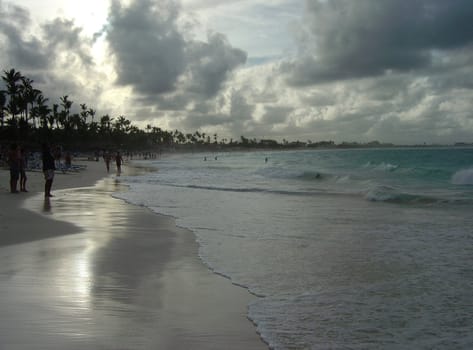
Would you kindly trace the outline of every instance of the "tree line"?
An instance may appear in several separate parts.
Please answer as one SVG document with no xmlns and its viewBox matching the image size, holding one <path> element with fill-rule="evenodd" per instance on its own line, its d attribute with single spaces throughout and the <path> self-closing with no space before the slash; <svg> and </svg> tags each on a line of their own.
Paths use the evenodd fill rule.
<svg viewBox="0 0 473 350">
<path fill-rule="evenodd" d="M 127 148 L 140 148 L 161 146 L 165 145 L 169 146 L 174 143 L 189 142 L 189 138 L 178 131 L 170 132 L 154 126 L 148 125 L 145 130 L 140 129 L 124 116 L 114 118 L 107 114 L 97 118 L 95 110 L 84 103 L 80 104 L 79 113 L 71 112 L 74 102 L 66 95 L 60 97 L 60 103 L 49 104 L 49 99 L 44 96 L 42 92 L 34 87 L 34 81 L 14 69 L 4 72 L 2 78 L 6 89 L 0 91 L 0 137 L 3 142 L 39 143 L 45 141 L 56 143 L 71 147 L 90 148 L 97 148 L 120 147 L 126 145 Z"/>
<path fill-rule="evenodd" d="M 168 147 L 191 146 L 213 147 L 217 146 L 249 146 L 259 144 L 255 139 L 251 140 L 242 136 L 240 140 L 226 139 L 219 139 L 217 134 L 208 134 L 204 132 L 184 133 L 178 130 L 170 131 L 164 130 L 157 126 L 147 125 L 145 129 L 139 128 L 123 115 L 114 118 L 107 114 L 97 118 L 96 110 L 83 103 L 79 105 L 79 112 L 73 113 L 72 108 L 74 103 L 68 95 L 61 96 L 58 103 L 50 104 L 49 99 L 38 89 L 34 88 L 34 81 L 14 69 L 5 70 L 2 79 L 6 88 L 0 91 L 0 143 L 14 142 L 29 145 L 37 145 L 45 141 L 63 145 L 69 148 L 91 149 L 116 148 L 139 149 L 152 149 Z"/>
<path fill-rule="evenodd" d="M 79 104 L 78 112 L 72 113 L 73 101 L 66 95 L 59 97 L 59 103 L 51 104 L 42 91 L 34 87 L 34 81 L 14 69 L 3 71 L 4 90 L 0 90 L 0 144 L 13 143 L 19 143 L 32 149 L 44 142 L 59 144 L 70 149 L 90 150 L 105 149 L 152 150 L 168 148 L 183 149 L 189 148 L 196 149 L 231 148 L 235 147 L 250 148 L 289 148 L 312 147 L 320 148 L 365 146 L 344 143 L 336 146 L 333 141 L 307 142 L 296 141 L 290 142 L 285 139 L 281 142 L 268 139 L 247 138 L 242 136 L 238 139 L 219 138 L 216 133 L 210 134 L 203 132 L 184 133 L 178 130 L 168 131 L 156 126 L 148 125 L 144 129 L 140 129 L 124 116 L 112 117 L 107 114 L 98 117 L 96 111 L 85 103 Z"/>
</svg>

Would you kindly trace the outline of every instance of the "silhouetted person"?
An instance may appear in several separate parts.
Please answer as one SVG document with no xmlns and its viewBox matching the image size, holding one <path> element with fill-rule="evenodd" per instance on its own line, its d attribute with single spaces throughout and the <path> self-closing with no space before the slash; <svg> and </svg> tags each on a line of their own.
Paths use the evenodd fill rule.
<svg viewBox="0 0 473 350">
<path fill-rule="evenodd" d="M 104 151 L 103 156 L 104 160 L 106 165 L 107 173 L 109 173 L 110 169 L 111 156 L 109 152 L 108 151 Z"/>
<path fill-rule="evenodd" d="M 17 187 L 20 171 L 20 158 L 18 150 L 18 146 L 15 144 L 11 144 L 10 151 L 9 149 L 8 156 L 8 163 L 10 171 L 10 192 L 13 193 L 19 193 L 18 189 L 17 191 Z"/>
<path fill-rule="evenodd" d="M 23 147 L 20 150 L 20 161 L 19 159 L 20 165 L 20 191 L 24 192 L 28 192 L 26 188 L 26 182 L 27 180 L 26 171 L 28 164 L 27 153 Z"/>
<path fill-rule="evenodd" d="M 42 169 L 44 174 L 45 182 L 45 197 L 52 197 L 51 190 L 52 185 L 56 168 L 55 165 L 55 159 L 51 153 L 50 147 L 46 144 L 43 144 L 42 155 L 42 161 L 43 165 Z"/>
<path fill-rule="evenodd" d="M 123 162 L 123 159 L 120 153 L 121 152 L 117 152 L 115 159 L 116 163 L 117 170 L 117 174 L 120 175 L 121 173 L 121 166 Z"/>
</svg>

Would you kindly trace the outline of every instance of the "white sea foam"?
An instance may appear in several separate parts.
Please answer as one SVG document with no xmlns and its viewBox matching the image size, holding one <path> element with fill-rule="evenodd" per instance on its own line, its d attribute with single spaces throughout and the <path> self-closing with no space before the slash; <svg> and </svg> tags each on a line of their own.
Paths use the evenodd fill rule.
<svg viewBox="0 0 473 350">
<path fill-rule="evenodd" d="M 458 185 L 473 185 L 473 168 L 470 169 L 460 170 L 452 176 L 452 183 Z"/>
</svg>

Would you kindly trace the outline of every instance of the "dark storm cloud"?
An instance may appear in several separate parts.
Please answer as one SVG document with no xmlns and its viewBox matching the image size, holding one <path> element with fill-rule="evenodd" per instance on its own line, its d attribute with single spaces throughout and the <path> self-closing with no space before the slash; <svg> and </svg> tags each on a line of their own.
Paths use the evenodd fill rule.
<svg viewBox="0 0 473 350">
<path fill-rule="evenodd" d="M 24 31 L 31 27 L 31 19 L 28 11 L 20 7 L 6 3 L 0 2 L 0 41 L 2 45 L 1 49 L 4 55 L 4 61 L 0 63 L 9 66 L 3 68 L 8 69 L 11 67 L 23 67 L 27 69 L 39 69 L 48 67 L 48 59 L 46 55 L 46 51 L 42 42 L 35 37 L 25 38 Z"/>
<path fill-rule="evenodd" d="M 120 1 L 113 1 L 109 17 L 109 26 L 106 32 L 108 41 L 115 59 L 115 64 L 118 75 L 118 83 L 122 85 L 131 85 L 134 90 L 149 100 L 161 100 L 164 105 L 170 106 L 174 109 L 183 108 L 192 100 L 212 97 L 216 95 L 231 72 L 239 65 L 245 63 L 247 54 L 238 49 L 232 48 L 224 36 L 217 33 L 209 34 L 207 43 L 188 39 L 179 25 L 179 7 L 174 1 L 167 1 L 133 0 L 129 6 L 122 5 Z M 166 94 L 171 96 L 162 97 Z"/>
<path fill-rule="evenodd" d="M 195 42 L 189 45 L 189 68 L 191 73 L 190 78 L 190 84 L 189 91 L 194 91 L 202 94 L 207 97 L 215 96 L 228 76 L 228 74 L 238 66 L 245 63 L 247 57 L 244 51 L 231 47 L 224 35 L 217 33 L 211 33 L 208 37 L 208 42 Z"/>
<path fill-rule="evenodd" d="M 53 69 L 57 56 L 62 53 L 66 53 L 70 59 L 79 62 L 84 65 L 89 65 L 93 63 L 90 54 L 90 42 L 85 39 L 81 35 L 82 31 L 81 28 L 75 26 L 73 21 L 58 18 L 41 26 L 40 30 L 30 34 L 33 24 L 29 13 L 26 9 L 7 3 L 0 2 L 0 39 L 2 43 L 2 50 L 5 55 L 3 64 L 21 71 L 29 70 L 36 71 Z"/>
<path fill-rule="evenodd" d="M 118 76 L 118 83 L 124 85 L 132 85 L 139 93 L 150 94 L 156 94 L 173 91 L 177 82 L 178 77 L 182 74 L 185 68 L 184 54 L 185 50 L 185 41 L 177 26 L 178 7 L 172 2 L 166 1 L 156 4 L 147 0 L 136 0 L 131 3 L 129 7 L 125 7 L 118 1 L 113 1 L 109 15 L 109 27 L 107 33 L 107 38 L 115 58 L 115 64 Z"/>
<path fill-rule="evenodd" d="M 433 61 L 435 51 L 443 53 L 470 45 L 473 41 L 473 7 L 470 0 L 413 0 L 409 1 L 389 0 L 332 0 L 328 1 L 314 0 L 307 2 L 307 31 L 300 35 L 300 56 L 296 60 L 282 64 L 282 70 L 290 75 L 290 82 L 296 85 L 308 85 L 321 82 L 381 75 L 389 71 L 408 71 L 430 67 Z"/>
<path fill-rule="evenodd" d="M 42 24 L 39 30 L 33 30 L 33 23 L 27 10 L 9 3 L 0 3 L 0 40 L 2 44 L 3 57 L 1 63 L 3 67 L 15 69 L 30 77 L 38 76 L 42 82 L 48 80 L 44 77 L 52 74 L 62 55 L 67 55 L 67 65 L 78 64 L 86 66 L 93 64 L 90 54 L 90 42 L 83 37 L 81 28 L 75 26 L 73 21 L 58 18 L 52 21 Z"/>
</svg>

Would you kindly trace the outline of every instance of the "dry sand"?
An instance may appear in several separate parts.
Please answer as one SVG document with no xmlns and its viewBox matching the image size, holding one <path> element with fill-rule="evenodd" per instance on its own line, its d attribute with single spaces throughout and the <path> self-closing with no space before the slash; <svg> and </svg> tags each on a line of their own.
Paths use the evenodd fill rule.
<svg viewBox="0 0 473 350">
<path fill-rule="evenodd" d="M 41 172 L 28 172 L 29 193 L 11 194 L 7 191 L 9 171 L 0 169 L 0 308 L 2 315 L 0 322 L 0 349 L 262 349 L 269 349 L 258 336 L 252 323 L 246 318 L 247 304 L 255 298 L 242 288 L 232 285 L 228 280 L 209 271 L 197 256 L 198 248 L 192 233 L 176 227 L 173 219 L 152 213 L 144 208 L 132 206 L 110 196 L 116 190 L 126 190 L 114 176 L 107 176 L 103 162 L 82 162 L 87 166 L 87 170 L 72 174 L 57 174 L 53 186 L 53 198 L 45 201 L 42 191 L 44 183 Z"/>
</svg>

